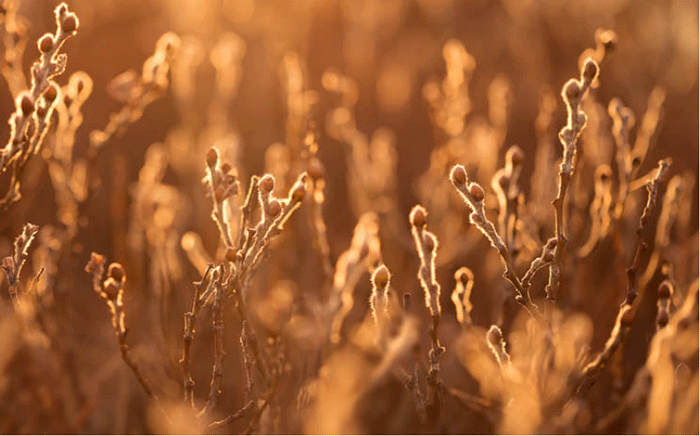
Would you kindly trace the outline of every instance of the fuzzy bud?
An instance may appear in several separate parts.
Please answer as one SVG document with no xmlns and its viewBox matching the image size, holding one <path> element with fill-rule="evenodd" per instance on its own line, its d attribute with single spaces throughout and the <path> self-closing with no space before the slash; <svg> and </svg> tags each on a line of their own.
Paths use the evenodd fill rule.
<svg viewBox="0 0 700 436">
<path fill-rule="evenodd" d="M 437 246 L 437 240 L 433 234 L 429 232 L 425 233 L 424 243 L 424 247 L 427 252 L 434 252 Z"/>
<path fill-rule="evenodd" d="M 54 40 L 51 34 L 46 34 L 40 38 L 38 42 L 38 47 L 40 52 L 42 53 L 46 53 L 50 52 L 53 48 L 54 44 Z"/>
<path fill-rule="evenodd" d="M 221 171 L 225 174 L 227 174 L 232 171 L 233 167 L 229 162 L 225 162 L 221 164 Z"/>
<path fill-rule="evenodd" d="M 214 193 L 214 198 L 217 203 L 220 203 L 225 199 L 226 189 L 224 186 L 220 185 L 215 188 Z"/>
<path fill-rule="evenodd" d="M 108 276 L 118 282 L 123 282 L 125 277 L 125 273 L 123 268 L 121 264 L 117 263 L 110 263 L 108 270 Z"/>
<path fill-rule="evenodd" d="M 658 298 L 661 299 L 667 299 L 671 297 L 671 293 L 672 293 L 670 284 L 668 281 L 664 280 L 659 286 L 658 291 Z"/>
<path fill-rule="evenodd" d="M 60 24 L 63 31 L 67 33 L 73 33 L 78 29 L 79 23 L 77 16 L 73 13 L 69 13 L 62 19 Z"/>
<path fill-rule="evenodd" d="M 670 317 L 669 318 L 669 313 L 666 311 L 660 311 L 657 316 L 656 321 L 659 327 L 664 327 L 668 324 Z"/>
<path fill-rule="evenodd" d="M 282 209 L 279 201 L 275 199 L 273 199 L 269 201 L 268 206 L 268 212 L 271 217 L 274 218 L 278 216 L 281 213 Z"/>
<path fill-rule="evenodd" d="M 472 183 L 469 187 L 469 194 L 473 199 L 474 200 L 478 202 L 483 200 L 484 198 L 484 192 L 481 186 L 475 183 Z"/>
<path fill-rule="evenodd" d="M 563 94 L 564 97 L 567 102 L 571 102 L 575 101 L 579 99 L 581 95 L 581 88 L 578 81 L 574 79 L 571 79 L 564 85 Z"/>
<path fill-rule="evenodd" d="M 473 274 L 471 270 L 469 268 L 465 267 L 460 267 L 455 273 L 455 279 L 463 284 L 473 281 Z"/>
<path fill-rule="evenodd" d="M 212 147 L 207 151 L 206 156 L 206 162 L 208 167 L 213 168 L 216 166 L 219 157 L 217 149 Z"/>
<path fill-rule="evenodd" d="M 455 186 L 460 186 L 466 183 L 467 179 L 467 175 L 466 171 L 463 166 L 459 165 L 455 165 L 451 171 L 450 178 L 452 182 Z"/>
<path fill-rule="evenodd" d="M 27 95 L 23 95 L 21 99 L 20 105 L 22 112 L 24 116 L 27 116 L 34 112 L 35 108 L 31 98 Z"/>
<path fill-rule="evenodd" d="M 267 174 L 261 178 L 259 182 L 258 186 L 260 190 L 261 191 L 265 193 L 269 193 L 273 191 L 274 187 L 274 179 L 272 175 Z"/>
<path fill-rule="evenodd" d="M 582 77 L 585 81 L 590 83 L 595 79 L 598 74 L 599 68 L 596 62 L 593 59 L 589 58 L 585 61 L 582 71 Z"/>
<path fill-rule="evenodd" d="M 418 228 L 422 228 L 426 225 L 426 221 L 427 211 L 420 205 L 416 205 L 411 211 L 409 216 L 411 225 Z"/>
<path fill-rule="evenodd" d="M 54 85 L 50 85 L 43 94 L 44 99 L 48 102 L 51 103 L 55 100 L 58 95 L 58 91 L 56 87 Z"/>
<path fill-rule="evenodd" d="M 388 285 L 390 278 L 390 274 L 388 270 L 385 265 L 380 265 L 374 272 L 372 276 L 372 282 L 375 288 L 379 289 L 383 289 Z"/>
<path fill-rule="evenodd" d="M 113 300 L 117 298 L 121 286 L 118 281 L 110 277 L 103 283 L 103 291 L 108 299 Z"/>
<path fill-rule="evenodd" d="M 487 342 L 494 347 L 499 347 L 502 340 L 502 333 L 499 327 L 493 324 L 487 332 Z"/>
<path fill-rule="evenodd" d="M 10 256 L 3 258 L 2 263 L 2 267 L 8 270 L 14 270 L 15 266 L 15 262 L 14 259 Z"/>
</svg>

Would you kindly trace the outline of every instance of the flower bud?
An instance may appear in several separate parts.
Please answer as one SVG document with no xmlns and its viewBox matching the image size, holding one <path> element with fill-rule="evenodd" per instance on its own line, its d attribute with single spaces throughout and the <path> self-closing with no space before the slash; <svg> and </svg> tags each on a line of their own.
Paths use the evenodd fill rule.
<svg viewBox="0 0 700 436">
<path fill-rule="evenodd" d="M 58 95 L 58 91 L 56 87 L 54 85 L 50 85 L 43 94 L 44 99 L 48 102 L 51 103 L 55 100 Z"/>
<path fill-rule="evenodd" d="M 669 318 L 669 313 L 666 311 L 660 311 L 657 316 L 656 321 L 659 327 L 664 327 L 668 324 L 670 317 Z"/>
<path fill-rule="evenodd" d="M 465 284 L 471 281 L 473 281 L 473 274 L 471 270 L 469 268 L 465 267 L 461 267 L 456 271 L 455 275 L 455 279 L 463 284 Z"/>
<path fill-rule="evenodd" d="M 271 193 L 274 188 L 274 180 L 273 176 L 267 174 L 261 178 L 259 182 L 258 186 L 261 191 L 265 193 Z"/>
<path fill-rule="evenodd" d="M 280 203 L 277 199 L 273 199 L 269 201 L 268 206 L 268 211 L 269 215 L 273 218 L 277 217 L 281 212 L 282 210 Z"/>
<path fill-rule="evenodd" d="M 472 183 L 469 187 L 469 193 L 472 198 L 476 201 L 482 201 L 484 198 L 484 192 L 480 185 L 476 184 L 477 183 Z"/>
<path fill-rule="evenodd" d="M 467 180 L 467 174 L 463 166 L 459 165 L 455 165 L 451 171 L 450 177 L 453 184 L 459 186 L 465 184 Z"/>
<path fill-rule="evenodd" d="M 120 284 L 113 278 L 109 278 L 103 282 L 103 291 L 107 298 L 113 300 L 117 298 L 119 293 L 120 288 Z"/>
<path fill-rule="evenodd" d="M 374 272 L 372 278 L 372 282 L 375 288 L 379 289 L 383 289 L 388 285 L 390 278 L 390 274 L 388 270 L 385 265 L 380 265 Z"/>
<path fill-rule="evenodd" d="M 72 33 L 78 30 L 78 17 L 72 13 L 65 16 L 61 22 L 61 30 L 67 33 Z"/>
<path fill-rule="evenodd" d="M 582 71 L 582 78 L 587 82 L 591 82 L 595 79 L 599 72 L 599 68 L 597 64 L 593 59 L 590 58 L 585 61 Z"/>
<path fill-rule="evenodd" d="M 217 163 L 219 158 L 217 149 L 212 147 L 207 151 L 206 156 L 206 162 L 208 167 L 213 168 L 215 167 Z"/>
<path fill-rule="evenodd" d="M 666 280 L 665 280 L 659 285 L 658 292 L 658 298 L 661 299 L 667 299 L 671 297 L 671 292 L 672 294 L 670 283 Z"/>
<path fill-rule="evenodd" d="M 409 216 L 410 222 L 413 226 L 418 228 L 422 228 L 426 225 L 426 221 L 427 211 L 420 205 L 416 205 L 411 211 Z"/>
<path fill-rule="evenodd" d="M 43 53 L 47 53 L 53 49 L 54 44 L 54 40 L 51 34 L 46 34 L 40 38 L 38 42 L 38 47 L 40 52 Z"/>
<path fill-rule="evenodd" d="M 564 97 L 567 102 L 571 102 L 575 101 L 579 99 L 581 95 L 581 88 L 578 81 L 574 79 L 571 79 L 564 85 L 563 94 Z"/>
<path fill-rule="evenodd" d="M 111 263 L 109 266 L 108 271 L 108 275 L 116 281 L 118 282 L 122 282 L 123 281 L 125 277 L 125 273 L 123 268 L 121 264 L 117 263 Z"/>
<path fill-rule="evenodd" d="M 66 15 L 61 22 L 61 28 L 64 32 L 68 33 L 72 33 L 76 31 L 79 25 L 79 21 L 76 15 L 72 13 Z"/>
<path fill-rule="evenodd" d="M 21 107 L 22 112 L 24 116 L 27 116 L 34 112 L 35 108 L 34 105 L 34 101 L 33 103 L 32 99 L 26 94 L 22 96 L 20 105 Z"/>
</svg>

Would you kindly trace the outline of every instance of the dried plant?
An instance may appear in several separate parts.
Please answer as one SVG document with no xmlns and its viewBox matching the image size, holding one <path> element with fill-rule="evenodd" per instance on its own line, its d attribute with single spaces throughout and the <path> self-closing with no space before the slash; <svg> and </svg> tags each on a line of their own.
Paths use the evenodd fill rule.
<svg viewBox="0 0 700 436">
<path fill-rule="evenodd" d="M 677 2 L 670 8 L 645 0 L 636 8 L 566 1 L 558 8 L 536 2 L 504 1 L 486 5 L 463 1 L 359 2 L 344 0 L 286 2 L 121 2 L 117 9 L 103 0 L 47 9 L 40 3 L 3 0 L 0 9 L 9 139 L 0 153 L 3 226 L 0 236 L 6 292 L 0 303 L 0 433 L 478 434 L 692 434 L 698 432 L 698 270 L 697 133 L 691 121 L 697 101 L 697 40 L 696 5 Z M 36 37 L 39 55 L 26 74 L 25 47 Z M 47 18 L 55 19 L 56 31 L 40 35 Z M 612 17 L 618 29 L 589 27 Z M 582 25 L 586 41 L 568 29 Z"/>
</svg>

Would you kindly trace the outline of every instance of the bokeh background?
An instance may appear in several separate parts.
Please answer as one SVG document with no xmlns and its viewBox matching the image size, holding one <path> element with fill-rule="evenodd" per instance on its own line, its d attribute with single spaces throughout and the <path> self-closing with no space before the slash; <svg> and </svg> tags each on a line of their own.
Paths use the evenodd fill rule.
<svg viewBox="0 0 700 436">
<path fill-rule="evenodd" d="M 649 171 L 661 157 L 672 156 L 674 172 L 698 173 L 698 2 L 681 0 L 543 0 L 259 0 L 74 0 L 68 5 L 80 18 L 80 33 L 66 43 L 67 73 L 56 80 L 63 84 L 74 71 L 87 71 L 94 83 L 94 91 L 83 107 L 84 121 L 76 136 L 76 155 L 87 151 L 89 132 L 104 127 L 110 113 L 122 106 L 108 89 L 113 77 L 129 69 L 139 70 L 161 34 L 170 30 L 181 36 L 193 68 L 189 72 L 172 67 L 172 89 L 146 109 L 142 117 L 109 144 L 97 162 L 101 179 L 100 189 L 88 205 L 87 218 L 56 283 L 56 300 L 89 404 L 79 425 L 67 431 L 122 433 L 159 431 L 147 418 L 145 400 L 121 361 L 103 302 L 93 294 L 88 275 L 81 271 L 91 250 L 126 265 L 133 316 L 130 340 L 151 377 L 177 392 L 177 347 L 181 330 L 181 314 L 189 303 L 191 282 L 199 277 L 180 245 L 180 237 L 190 230 L 201 235 L 205 250 L 215 254 L 219 240 L 202 184 L 204 161 L 209 124 L 223 117 L 226 131 L 216 139 L 232 144 L 242 178 L 266 171 L 265 155 L 271 144 L 285 142 L 289 110 L 283 62 L 293 59 L 301 65 L 303 89 L 316 91 L 318 100 L 309 114 L 319 133 L 319 156 L 327 171 L 325 214 L 332 260 L 348 247 L 357 218 L 350 204 L 345 146 L 327 131 L 328 112 L 338 105 L 338 95 L 323 89 L 323 72 L 335 70 L 357 82 L 357 101 L 354 114 L 358 130 L 369 134 L 386 127 L 396 136 L 396 204 L 403 217 L 419 199 L 418 178 L 427 170 L 432 150 L 441 145 L 422 88 L 430 80 L 445 77 L 443 46 L 449 39 L 459 39 L 477 63 L 469 85 L 472 109 L 469 118 L 488 117 L 488 85 L 499 76 L 510 84 L 505 145 L 517 144 L 532 158 L 537 141 L 535 122 L 542 95 L 548 91 L 558 95 L 553 126 L 564 126 L 566 110 L 557 93 L 563 83 L 578 75 L 579 56 L 593 45 L 596 28 L 614 29 L 618 37 L 617 47 L 603 65 L 597 99 L 604 104 L 617 96 L 641 118 L 651 90 L 658 85 L 667 91 L 662 123 L 642 172 Z M 169 151 L 183 136 L 196 145 L 170 160 L 188 170 L 166 170 L 163 182 L 184 193 L 172 219 L 176 243 L 150 251 L 151 244 L 133 240 L 135 188 L 150 145 L 163 142 Z M 43 226 L 57 225 L 55 200 L 44 164 L 37 158 L 28 171 L 25 198 L 0 217 L 0 254 L 10 253 L 12 241 L 27 221 Z M 12 382 L 11 367 L 6 365 L 0 389 L 3 400 L 21 407 L 0 428 L 12 432 L 66 432 L 48 418 L 28 423 L 32 401 L 22 398 L 32 380 Z M 169 278 L 170 316 L 162 328 L 153 322 L 153 257 L 173 256 L 177 272 Z M 31 27 L 23 65 L 28 69 L 36 54 L 32 41 L 54 28 L 53 1 L 23 0 L 19 10 Z M 209 54 L 226 37 L 233 46 L 235 69 L 224 79 L 233 85 L 232 95 L 217 106 L 216 57 Z M 395 264 L 396 285 L 419 295 L 414 264 L 388 252 L 384 262 Z M 241 364 L 238 357 L 229 357 L 223 404 L 240 404 Z M 200 363 L 194 373 L 204 394 L 212 361 L 204 344 L 196 352 Z M 15 108 L 7 88 L 0 85 L 0 118 L 7 119 Z M 606 321 L 595 324 L 594 349 L 601 346 L 613 321 L 609 313 Z M 295 277 L 298 286 L 313 286 L 318 264 Z M 6 295 L 1 296 L 0 324 L 12 308 Z M 455 424 L 449 431 L 494 431 L 487 425 L 473 429 Z M 535 159 L 527 158 L 522 179 L 529 180 Z M 493 321 L 487 311 L 474 319 L 486 327 Z M 440 277 L 451 278 L 451 263 L 439 270 Z M 697 231 L 697 200 L 689 213 Z M 201 343 L 207 343 L 212 334 L 204 329 Z M 595 317 L 596 305 L 585 306 Z M 237 336 L 231 333 L 230 343 L 235 347 Z M 645 346 L 641 344 L 639 361 L 643 360 Z M 446 190 L 434 196 L 454 195 Z M 408 221 L 402 224 L 408 239 Z M 445 299 L 445 311 L 454 311 Z M 526 196 L 530 183 L 522 183 Z M 619 302 L 620 293 L 609 298 Z"/>
</svg>

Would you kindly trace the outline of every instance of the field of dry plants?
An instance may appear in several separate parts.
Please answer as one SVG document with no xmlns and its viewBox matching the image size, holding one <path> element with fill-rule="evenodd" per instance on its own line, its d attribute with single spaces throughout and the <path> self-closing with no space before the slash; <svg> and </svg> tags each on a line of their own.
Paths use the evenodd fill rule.
<svg viewBox="0 0 700 436">
<path fill-rule="evenodd" d="M 698 434 L 698 5 L 697 1 L 627 0 L 74 0 L 66 4 L 43 0 L 3 0 L 0 14 L 3 54 L 0 117 L 6 120 L 0 153 L 0 433 L 489 434 Z"/>
</svg>

